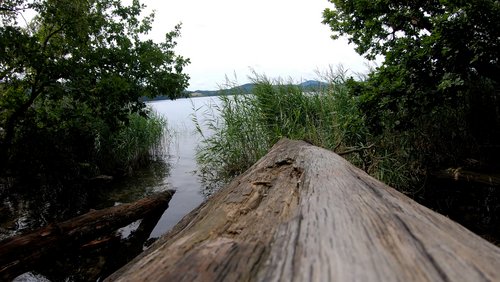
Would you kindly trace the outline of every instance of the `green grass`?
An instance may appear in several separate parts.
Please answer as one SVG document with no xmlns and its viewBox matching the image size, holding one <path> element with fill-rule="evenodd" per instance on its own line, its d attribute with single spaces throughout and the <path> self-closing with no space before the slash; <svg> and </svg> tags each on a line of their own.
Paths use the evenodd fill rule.
<svg viewBox="0 0 500 282">
<path fill-rule="evenodd" d="M 266 153 L 281 138 L 299 139 L 339 153 L 355 165 L 388 184 L 398 188 L 404 192 L 412 193 L 418 169 L 410 160 L 410 144 L 401 144 L 400 140 L 407 140 L 391 132 L 375 137 L 370 134 L 366 126 L 364 117 L 358 106 L 358 97 L 352 95 L 346 83 L 348 79 L 345 71 L 340 67 L 336 72 L 331 70 L 321 77 L 329 83 L 327 87 L 319 88 L 315 91 L 306 92 L 291 81 L 285 81 L 281 79 L 271 79 L 263 75 L 254 74 L 251 81 L 256 84 L 252 94 L 237 93 L 232 90 L 221 90 L 221 103 L 201 113 L 207 122 L 203 126 L 198 123 L 198 129 L 203 138 L 197 152 L 199 171 L 208 188 L 213 190 L 237 175 L 242 173 Z M 227 89 L 233 88 L 237 83 L 228 83 Z M 201 128 L 207 128 L 210 133 L 204 132 Z"/>
<path fill-rule="evenodd" d="M 354 146 L 363 146 L 363 142 L 366 138 L 361 130 L 363 126 L 363 120 L 355 110 L 355 101 L 350 97 L 344 84 L 346 78 L 342 75 L 331 79 L 329 87 L 306 92 L 291 81 L 286 82 L 281 79 L 271 79 L 262 75 L 254 74 L 252 81 L 256 85 L 251 95 L 221 90 L 221 104 L 202 113 L 207 121 L 204 127 L 209 128 L 211 134 L 207 136 L 201 131 L 202 126 L 198 126 L 199 131 L 204 137 L 197 153 L 197 159 L 202 177 L 209 183 L 222 183 L 243 172 L 265 154 L 280 138 L 300 139 L 305 140 L 315 145 L 334 150 L 346 150 Z M 227 89 L 231 89 L 234 84 L 230 82 Z"/>
<path fill-rule="evenodd" d="M 208 109 L 203 113 L 206 123 L 203 127 L 195 120 L 199 132 L 203 138 L 200 146 L 197 151 L 197 159 L 200 171 L 203 178 L 207 184 L 217 185 L 240 173 L 253 164 L 259 158 L 264 155 L 267 151 L 271 142 L 258 114 L 253 111 L 256 109 L 255 100 L 252 96 L 239 93 L 225 93 L 219 97 L 222 101 L 220 105 L 215 105 Z M 208 128 L 208 133 L 201 130 L 202 127 Z M 226 94 L 233 94 L 229 96 Z"/>
<path fill-rule="evenodd" d="M 117 132 L 110 134 L 103 132 L 96 135 L 95 144 L 95 149 L 100 169 L 105 172 L 107 171 L 118 172 L 123 174 L 127 174 L 136 168 L 148 163 L 151 160 L 164 154 L 164 150 L 169 139 L 166 119 L 151 111 L 147 116 L 142 116 L 138 114 L 130 114 L 128 123 Z"/>
</svg>

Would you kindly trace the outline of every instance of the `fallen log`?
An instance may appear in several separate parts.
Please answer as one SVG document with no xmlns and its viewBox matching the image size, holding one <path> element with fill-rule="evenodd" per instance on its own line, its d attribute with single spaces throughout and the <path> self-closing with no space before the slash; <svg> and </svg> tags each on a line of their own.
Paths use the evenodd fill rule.
<svg viewBox="0 0 500 282">
<path fill-rule="evenodd" d="M 6 281 L 10 280 L 23 273 L 32 269 L 33 265 L 60 249 L 65 249 L 75 247 L 80 247 L 97 238 L 108 234 L 124 226 L 143 218 L 147 218 L 151 214 L 158 220 L 157 215 L 166 209 L 174 191 L 170 190 L 150 196 L 132 203 L 119 205 L 105 209 L 92 211 L 72 219 L 59 223 L 51 224 L 43 228 L 13 237 L 0 242 L 0 280 Z"/>
<path fill-rule="evenodd" d="M 105 281 L 500 281 L 500 249 L 451 220 L 420 205 L 402 194 L 369 176 L 332 152 L 298 141 L 282 140 L 276 144 L 270 152 L 249 169 L 215 194 L 199 207 L 188 215 L 172 230 L 145 252 L 110 277 Z"/>
<path fill-rule="evenodd" d="M 442 170 L 435 173 L 432 175 L 441 179 L 446 179 L 456 181 L 476 183 L 485 185 L 494 186 L 500 186 L 500 174 L 489 174 L 471 171 L 469 170 L 465 170 L 461 168 L 447 168 L 449 169 Z"/>
</svg>

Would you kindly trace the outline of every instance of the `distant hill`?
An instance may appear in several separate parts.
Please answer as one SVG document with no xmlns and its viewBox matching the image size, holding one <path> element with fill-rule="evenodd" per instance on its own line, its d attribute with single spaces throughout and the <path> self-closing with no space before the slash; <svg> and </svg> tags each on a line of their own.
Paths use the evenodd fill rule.
<svg viewBox="0 0 500 282">
<path fill-rule="evenodd" d="M 315 91 L 319 88 L 324 88 L 328 87 L 329 84 L 325 82 L 314 80 L 309 80 L 299 84 L 300 87 L 311 90 Z"/>
<path fill-rule="evenodd" d="M 224 92 L 229 93 L 240 93 L 247 94 L 251 93 L 255 85 L 256 84 L 250 83 L 246 83 L 248 84 L 245 84 L 228 89 L 224 90 L 204 90 L 186 91 L 187 95 L 190 97 L 199 97 L 212 96 L 216 96 L 220 95 Z"/>
<path fill-rule="evenodd" d="M 231 94 L 235 93 L 248 94 L 252 93 L 253 88 L 255 87 L 255 83 L 249 83 L 224 90 L 205 90 L 185 91 L 185 97 L 200 97 L 217 96 L 226 93 Z M 328 87 L 328 83 L 315 80 L 308 80 L 296 85 L 300 87 L 306 91 L 316 91 L 320 88 Z M 159 96 L 153 99 L 145 99 L 145 101 L 153 101 L 169 99 L 167 96 Z"/>
</svg>

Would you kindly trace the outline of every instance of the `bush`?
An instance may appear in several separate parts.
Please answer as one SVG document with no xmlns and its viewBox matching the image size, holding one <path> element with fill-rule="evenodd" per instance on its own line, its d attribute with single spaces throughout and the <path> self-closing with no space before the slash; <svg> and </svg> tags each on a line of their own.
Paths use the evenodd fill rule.
<svg viewBox="0 0 500 282">
<path fill-rule="evenodd" d="M 2 172 L 3 177 L 11 177 L 18 180 L 21 186 L 39 187 L 45 185 L 72 185 L 71 183 L 83 183 L 88 179 L 100 174 L 121 175 L 126 174 L 144 164 L 161 152 L 162 146 L 167 140 L 166 121 L 161 117 L 151 112 L 146 115 L 130 113 L 127 120 L 111 126 L 99 117 L 92 115 L 84 104 L 69 103 L 50 103 L 45 101 L 41 103 L 37 103 L 33 114 L 25 118 L 22 129 L 17 132 L 7 162 L 3 164 L 7 169 Z"/>
</svg>

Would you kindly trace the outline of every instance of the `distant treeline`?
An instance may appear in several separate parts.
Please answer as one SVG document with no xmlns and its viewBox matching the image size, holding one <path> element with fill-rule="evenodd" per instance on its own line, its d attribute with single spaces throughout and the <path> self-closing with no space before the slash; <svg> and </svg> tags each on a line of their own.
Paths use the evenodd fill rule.
<svg viewBox="0 0 500 282">
<path fill-rule="evenodd" d="M 231 95 L 235 93 L 244 94 L 251 94 L 255 87 L 257 83 L 248 83 L 241 85 L 237 86 L 226 89 L 216 90 L 201 90 L 189 91 L 187 90 L 183 92 L 183 97 L 187 98 L 217 96 L 225 94 L 229 94 Z M 320 89 L 328 87 L 328 83 L 322 81 L 314 80 L 309 80 L 297 84 L 291 83 L 288 85 L 298 87 L 304 91 L 304 92 L 317 91 Z M 143 101 L 149 101 L 170 100 L 171 98 L 165 95 L 161 95 L 154 98 L 143 98 Z"/>
</svg>

